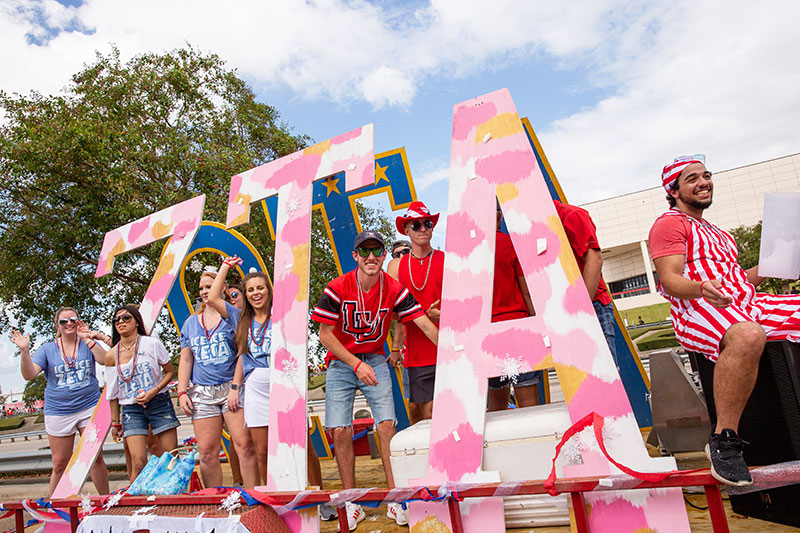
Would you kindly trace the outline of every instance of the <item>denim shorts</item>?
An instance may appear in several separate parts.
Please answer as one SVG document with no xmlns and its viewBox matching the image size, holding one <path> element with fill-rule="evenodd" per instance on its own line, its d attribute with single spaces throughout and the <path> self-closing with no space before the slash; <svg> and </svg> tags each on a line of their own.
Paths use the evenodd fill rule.
<svg viewBox="0 0 800 533">
<path fill-rule="evenodd" d="M 136 403 L 129 405 L 122 405 L 122 423 L 125 437 L 140 435 L 148 436 L 148 425 L 155 435 L 180 426 L 169 393 L 159 393 L 149 402 L 144 407 Z"/>
<path fill-rule="evenodd" d="M 516 387 L 524 387 L 536 385 L 542 383 L 542 371 L 530 371 L 521 373 L 517 376 L 517 382 L 513 385 Z M 488 379 L 488 388 L 492 390 L 501 390 L 510 386 L 512 381 L 504 376 L 494 377 Z"/>
<path fill-rule="evenodd" d="M 611 303 L 604 305 L 596 300 L 593 304 L 594 308 L 613 358 L 618 367 L 615 339 L 615 328 L 616 320 L 614 316 L 613 305 Z"/>
<path fill-rule="evenodd" d="M 367 400 L 376 424 L 389 420 L 396 424 L 390 368 L 383 354 L 354 354 L 373 368 L 378 382 L 377 386 L 367 386 L 359 380 L 351 367 L 337 359 L 332 359 L 327 370 L 325 400 L 325 428 L 350 427 L 353 423 L 353 409 L 356 390 L 360 390 Z"/>
</svg>

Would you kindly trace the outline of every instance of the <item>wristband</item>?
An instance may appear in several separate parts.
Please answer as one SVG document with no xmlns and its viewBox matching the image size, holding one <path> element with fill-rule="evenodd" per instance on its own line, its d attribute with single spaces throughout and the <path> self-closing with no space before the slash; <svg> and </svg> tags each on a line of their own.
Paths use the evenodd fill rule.
<svg viewBox="0 0 800 533">
<path fill-rule="evenodd" d="M 182 391 L 177 393 L 177 397 L 179 400 L 182 395 L 187 395 L 188 397 L 188 393 L 186 391 Z"/>
<path fill-rule="evenodd" d="M 701 281 L 700 288 L 700 295 L 703 299 L 704 298 L 703 291 L 703 285 L 708 282 L 710 281 L 708 280 L 703 280 L 705 281 Z"/>
<path fill-rule="evenodd" d="M 117 423 L 113 423 L 112 422 L 111 427 L 114 428 L 122 427 L 121 424 Z"/>
<path fill-rule="evenodd" d="M 360 360 L 359 361 L 355 367 L 354 368 L 354 373 L 356 373 L 358 369 L 363 362 L 364 361 Z"/>
<path fill-rule="evenodd" d="M 91 350 L 98 345 L 97 344 L 93 339 L 92 341 L 92 345 L 87 347 Z"/>
<path fill-rule="evenodd" d="M 391 350 L 392 352 L 401 351 L 402 349 L 402 347 L 392 347 Z"/>
</svg>

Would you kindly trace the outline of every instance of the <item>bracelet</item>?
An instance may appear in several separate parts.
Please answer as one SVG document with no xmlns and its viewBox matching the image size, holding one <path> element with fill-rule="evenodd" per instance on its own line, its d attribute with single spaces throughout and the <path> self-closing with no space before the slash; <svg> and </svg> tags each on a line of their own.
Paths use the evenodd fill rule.
<svg viewBox="0 0 800 533">
<path fill-rule="evenodd" d="M 177 393 L 177 397 L 178 399 L 183 395 L 188 395 L 187 391 L 181 391 Z"/>
<path fill-rule="evenodd" d="M 112 423 L 111 426 L 112 428 L 121 427 L 122 427 L 120 423 Z"/>
<path fill-rule="evenodd" d="M 700 295 L 703 299 L 704 298 L 703 291 L 703 285 L 708 282 L 710 281 L 708 280 L 703 280 L 705 281 L 701 281 L 700 288 Z"/>
<path fill-rule="evenodd" d="M 390 351 L 392 352 L 401 351 L 402 349 L 402 347 L 392 347 Z"/>
<path fill-rule="evenodd" d="M 91 350 L 98 345 L 97 344 L 93 339 L 92 341 L 92 345 L 87 347 Z"/>
<path fill-rule="evenodd" d="M 356 373 L 358 369 L 363 362 L 364 361 L 360 360 L 359 361 L 355 367 L 354 368 L 354 373 Z"/>
</svg>

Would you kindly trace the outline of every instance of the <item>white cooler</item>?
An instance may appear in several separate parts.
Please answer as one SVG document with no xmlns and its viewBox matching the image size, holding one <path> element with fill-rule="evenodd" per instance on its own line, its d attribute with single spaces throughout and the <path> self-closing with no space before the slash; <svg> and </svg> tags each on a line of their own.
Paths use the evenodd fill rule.
<svg viewBox="0 0 800 533">
<path fill-rule="evenodd" d="M 556 446 L 566 429 L 572 425 L 564 401 L 547 405 L 487 413 L 484 435 L 483 471 L 499 471 L 501 481 L 513 481 L 545 479 L 549 474 Z M 428 452 L 431 424 L 431 420 L 424 420 L 396 434 L 390 443 L 392 468 L 396 485 L 400 487 L 409 485 L 410 480 L 424 477 L 427 470 Z M 506 527 L 513 528 L 569 525 L 569 513 L 567 496 L 526 495 L 504 497 L 504 510 Z"/>
</svg>

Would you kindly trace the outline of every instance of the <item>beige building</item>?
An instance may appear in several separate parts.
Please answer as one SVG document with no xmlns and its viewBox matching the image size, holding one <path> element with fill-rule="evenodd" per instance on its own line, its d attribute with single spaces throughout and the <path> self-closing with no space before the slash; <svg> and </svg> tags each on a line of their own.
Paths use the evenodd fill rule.
<svg viewBox="0 0 800 533">
<path fill-rule="evenodd" d="M 599 241 L 603 249 L 603 275 L 619 311 L 666 301 L 656 291 L 657 282 L 647 243 L 649 231 L 655 219 L 669 209 L 664 190 L 661 186 L 583 205 L 590 213 L 597 227 Z M 729 170 L 715 171 L 712 165 L 714 185 L 714 202 L 705 213 L 705 219 L 727 231 L 743 225 L 753 225 L 762 220 L 764 193 L 781 192 L 800 192 L 800 153 Z M 654 183 L 660 176 L 653 176 Z"/>
</svg>

